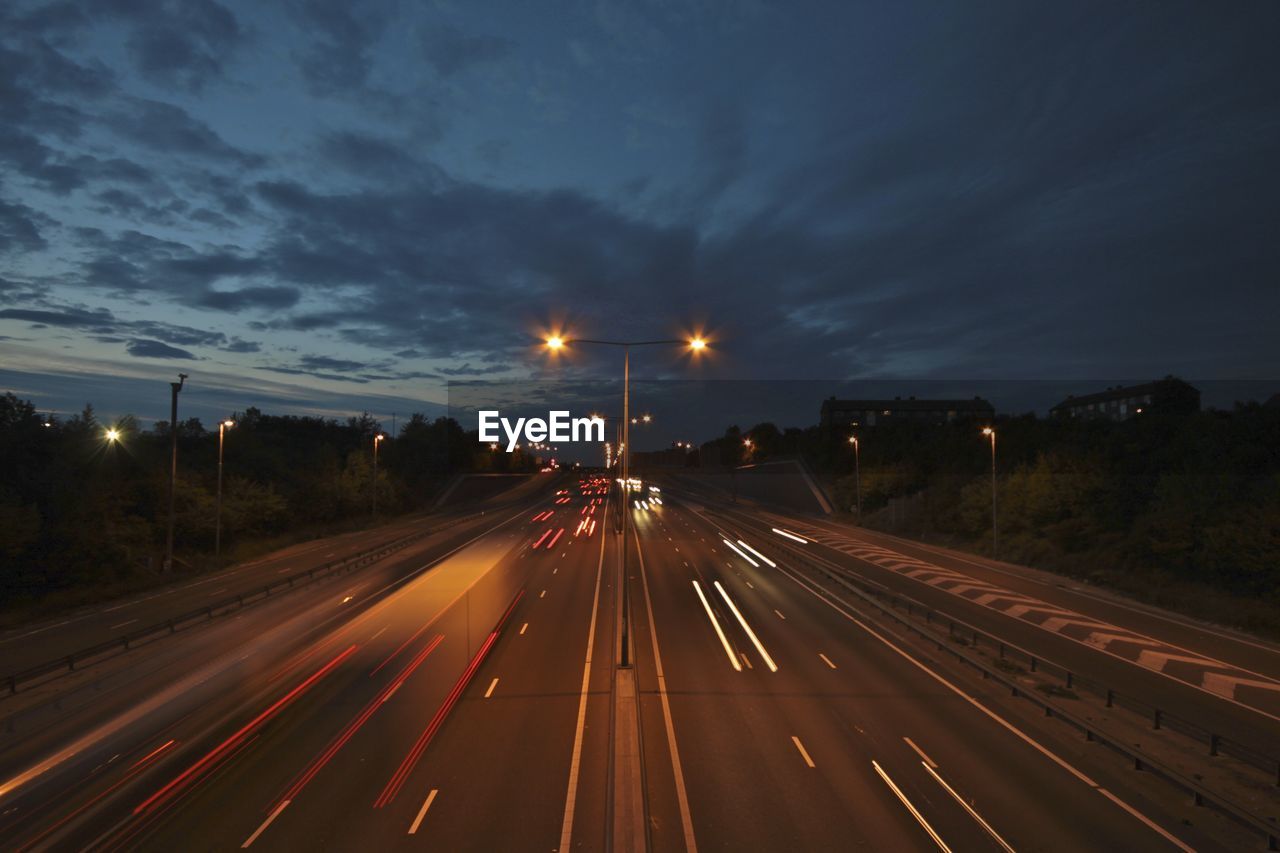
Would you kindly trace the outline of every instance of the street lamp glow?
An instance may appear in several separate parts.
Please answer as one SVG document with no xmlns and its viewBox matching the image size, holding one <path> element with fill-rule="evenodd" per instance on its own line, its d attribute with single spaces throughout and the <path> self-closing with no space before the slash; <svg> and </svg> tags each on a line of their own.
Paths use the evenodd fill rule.
<svg viewBox="0 0 1280 853">
<path fill-rule="evenodd" d="M 688 342 L 691 349 L 697 351 L 704 350 L 708 343 L 701 337 L 695 337 Z"/>
<path fill-rule="evenodd" d="M 990 427 L 985 427 L 981 430 L 983 435 L 989 436 L 994 434 L 994 430 Z"/>
<path fill-rule="evenodd" d="M 111 428 L 106 431 L 106 439 L 110 442 L 114 442 L 119 440 L 120 434 L 118 430 Z"/>
<path fill-rule="evenodd" d="M 546 346 L 550 349 L 555 350 L 561 349 L 566 343 L 564 339 L 561 336 L 555 335 L 545 339 Z"/>
<path fill-rule="evenodd" d="M 228 419 L 222 423 L 222 426 L 226 428 L 230 428 L 234 427 L 235 423 L 233 420 Z"/>
</svg>

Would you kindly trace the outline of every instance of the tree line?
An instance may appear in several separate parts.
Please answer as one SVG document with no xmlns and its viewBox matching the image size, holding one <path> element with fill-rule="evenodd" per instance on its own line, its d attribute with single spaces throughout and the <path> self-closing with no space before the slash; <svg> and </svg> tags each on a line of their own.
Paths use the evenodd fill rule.
<svg viewBox="0 0 1280 853">
<path fill-rule="evenodd" d="M 1185 581 L 1280 605 L 1280 408 L 1251 403 L 1187 414 L 1145 415 L 1122 421 L 1037 418 L 1031 415 L 996 418 L 996 483 L 1000 559 L 1062 571 L 1084 578 L 1133 586 Z M 862 513 L 859 522 L 872 528 L 989 553 L 992 545 L 990 444 L 975 421 L 941 424 L 898 422 L 858 430 Z M 690 456 L 690 463 L 715 459 L 719 465 L 734 465 L 784 456 L 801 456 L 826 481 L 839 511 L 855 517 L 857 497 L 854 451 L 848 433 L 826 434 L 818 427 L 780 430 L 770 422 L 744 430 L 734 426 Z"/>
<path fill-rule="evenodd" d="M 166 420 L 145 431 L 131 415 L 105 424 L 88 405 L 72 418 L 52 419 L 38 414 L 32 403 L 9 393 L 0 400 L 0 604 L 23 603 L 72 587 L 120 582 L 160 570 L 167 521 L 171 430 Z M 427 507 L 454 474 L 480 467 L 522 469 L 529 461 L 519 455 L 479 453 L 475 432 L 466 433 L 454 419 L 413 414 L 379 444 L 377 478 L 373 477 L 373 443 L 382 425 L 368 413 L 344 420 L 309 416 L 269 415 L 251 407 L 232 417 L 234 425 L 225 431 L 222 513 L 222 563 L 235 556 L 238 546 L 302 531 L 370 521 L 375 488 L 380 517 Z M 219 429 L 192 417 L 177 424 L 179 457 L 175 503 L 175 561 L 180 569 L 216 565 L 213 557 Z"/>
</svg>

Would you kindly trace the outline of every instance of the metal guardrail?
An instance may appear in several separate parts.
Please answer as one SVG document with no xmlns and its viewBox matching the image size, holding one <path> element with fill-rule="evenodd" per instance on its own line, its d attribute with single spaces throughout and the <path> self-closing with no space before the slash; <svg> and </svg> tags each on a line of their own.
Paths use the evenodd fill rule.
<svg viewBox="0 0 1280 853">
<path fill-rule="evenodd" d="M 114 638 L 0 678 L 8 697 L 17 694 L 23 686 L 41 681 L 50 675 L 75 671 L 78 666 L 93 665 L 140 646 L 232 612 L 280 593 L 341 572 L 353 571 L 378 561 L 433 533 L 449 529 L 467 520 L 468 516 L 444 525 L 417 532 L 369 550 L 298 572 L 264 585 L 129 632 Z"/>
<path fill-rule="evenodd" d="M 992 680 L 1008 688 L 1013 696 L 1025 699 L 1043 709 L 1045 716 L 1057 718 L 1081 732 L 1087 740 L 1108 747 L 1132 762 L 1134 770 L 1148 772 L 1190 795 L 1194 805 L 1212 808 L 1248 830 L 1260 833 L 1269 850 L 1280 850 L 1280 827 L 1215 793 L 1142 751 L 1106 733 L 1089 721 L 1066 710 L 1015 681 L 1011 676 L 985 664 L 972 655 L 964 654 L 954 641 L 956 624 L 993 640 L 989 635 L 942 614 L 906 596 L 888 590 L 864 579 L 828 560 L 770 540 L 764 540 L 766 550 L 804 564 L 850 592 L 895 622 L 936 645 L 939 651 L 946 651 L 962 663 L 980 671 L 984 680 Z M 904 602 L 911 608 L 905 617 L 892 603 L 886 606 L 879 601 L 882 596 Z M 1227 754 L 1222 751 L 1225 740 L 1220 737 L 1210 744 L 1210 755 Z M 1154 720 L 1156 729 L 1174 717 L 1156 710 Z M 1046 662 L 1043 657 L 1034 656 L 1033 672 Z M 1003 643 L 1003 649 L 1031 654 L 1012 644 Z M 924 627 L 914 618 L 916 613 L 927 615 Z M 1073 685 L 1083 683 L 1073 672 L 1069 683 Z M 942 620 L 948 623 L 948 634 L 941 634 Z M 933 628 L 933 615 L 939 616 L 938 629 Z M 1246 747 L 1252 754 L 1262 754 Z"/>
</svg>

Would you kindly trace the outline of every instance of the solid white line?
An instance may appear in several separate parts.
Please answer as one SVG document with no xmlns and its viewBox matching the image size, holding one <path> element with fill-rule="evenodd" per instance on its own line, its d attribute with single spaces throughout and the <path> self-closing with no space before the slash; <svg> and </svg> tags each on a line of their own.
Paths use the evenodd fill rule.
<svg viewBox="0 0 1280 853">
<path fill-rule="evenodd" d="M 572 752 L 564 816 L 562 823 L 560 843 L 558 849 L 562 851 L 569 851 L 574 817 L 581 762 L 581 755 L 593 652 L 605 548 L 606 536 L 602 536 L 593 599 L 592 611 L 589 626 L 574 743 Z"/>
<path fill-rule="evenodd" d="M 438 789 L 432 789 L 428 795 L 411 826 L 406 834 L 415 834 L 438 792 Z"/>
<path fill-rule="evenodd" d="M 376 632 L 370 639 L 369 642 L 371 642 L 384 632 L 386 631 L 388 626 L 384 626 Z"/>
<path fill-rule="evenodd" d="M 937 768 L 938 766 L 918 745 L 913 742 L 911 738 L 903 736 L 903 739 L 923 760 L 927 767 L 932 768 Z"/>
<path fill-rule="evenodd" d="M 741 550 L 727 539 L 722 539 L 723 542 L 739 556 L 753 566 L 758 568 L 759 564 L 755 562 L 752 558 L 748 556 Z"/>
<path fill-rule="evenodd" d="M 931 767 L 929 762 L 923 762 L 925 769 L 978 824 L 1008 853 L 1015 853 L 1014 849 L 1003 839 L 977 811 L 973 808 Z"/>
<path fill-rule="evenodd" d="M 797 736 L 792 736 L 791 739 L 801 755 L 806 764 L 811 768 L 817 767 L 800 740 Z"/>
<path fill-rule="evenodd" d="M 882 779 L 890 788 L 899 800 L 909 811 L 935 842 L 941 850 L 950 853 L 950 849 L 921 814 L 874 759 L 872 763 L 873 767 Z"/>
<path fill-rule="evenodd" d="M 491 696 L 499 681 L 499 678 L 495 677 L 492 681 L 485 693 L 484 698 L 488 698 Z"/>
<path fill-rule="evenodd" d="M 241 846 L 242 849 L 250 847 L 256 840 L 278 816 L 290 803 L 290 800 L 284 800 L 276 807 L 266 819 L 246 841 Z"/>
<path fill-rule="evenodd" d="M 1186 853 L 1193 853 L 1193 849 L 1183 843 L 1135 809 L 1117 798 L 1085 774 L 942 676 L 930 669 L 877 631 L 825 597 L 796 575 L 784 569 L 784 573 L 805 590 L 858 626 L 933 679 L 963 699 L 980 712 L 1085 784 L 1099 792 Z"/>
<path fill-rule="evenodd" d="M 759 559 L 772 568 L 776 568 L 777 564 L 740 539 L 736 542 L 745 549 L 749 551 Z"/>
<path fill-rule="evenodd" d="M 837 669 L 837 667 L 824 653 L 819 653 L 819 657 L 832 669 Z"/>
<path fill-rule="evenodd" d="M 707 614 L 731 664 L 737 671 L 741 671 L 742 667 L 735 657 L 732 649 L 702 590 L 698 581 L 692 581 L 696 592 Z"/>
<path fill-rule="evenodd" d="M 756 635 L 722 586 L 718 580 L 713 583 L 735 616 L 737 620 L 759 652 L 772 672 L 776 672 L 778 668 Z"/>
<path fill-rule="evenodd" d="M 107 630 L 115 630 L 137 622 L 139 619 L 135 618 L 119 624 L 112 626 Z"/>
<path fill-rule="evenodd" d="M 644 592 L 647 612 L 651 621 L 650 634 L 654 657 L 654 664 L 659 694 L 661 701 L 668 744 L 687 853 L 696 853 L 697 847 L 693 830 L 684 778 L 673 726 L 669 700 L 666 689 L 664 672 L 657 637 L 656 621 L 653 616 L 653 610 L 642 553 L 639 548 L 638 533 L 636 539 L 641 574 L 642 586 Z"/>
</svg>

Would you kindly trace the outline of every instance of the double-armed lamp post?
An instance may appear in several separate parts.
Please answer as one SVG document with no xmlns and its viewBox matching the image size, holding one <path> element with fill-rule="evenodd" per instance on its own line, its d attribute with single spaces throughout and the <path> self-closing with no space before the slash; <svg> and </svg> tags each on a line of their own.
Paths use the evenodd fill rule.
<svg viewBox="0 0 1280 853">
<path fill-rule="evenodd" d="M 620 666 L 627 667 L 631 666 L 629 586 L 627 582 L 627 533 L 629 521 L 629 494 L 630 490 L 629 463 L 631 452 L 631 443 L 629 437 L 629 427 L 632 421 L 629 412 L 629 361 L 631 348 L 646 346 L 682 346 L 697 354 L 707 348 L 707 342 L 703 338 L 632 341 L 619 341 L 573 338 L 557 335 L 545 338 L 546 349 L 555 352 L 571 345 L 590 345 L 620 347 L 624 350 L 622 433 L 619 451 L 621 458 L 621 473 L 622 541 L 620 578 L 621 596 L 621 625 Z"/>
</svg>

